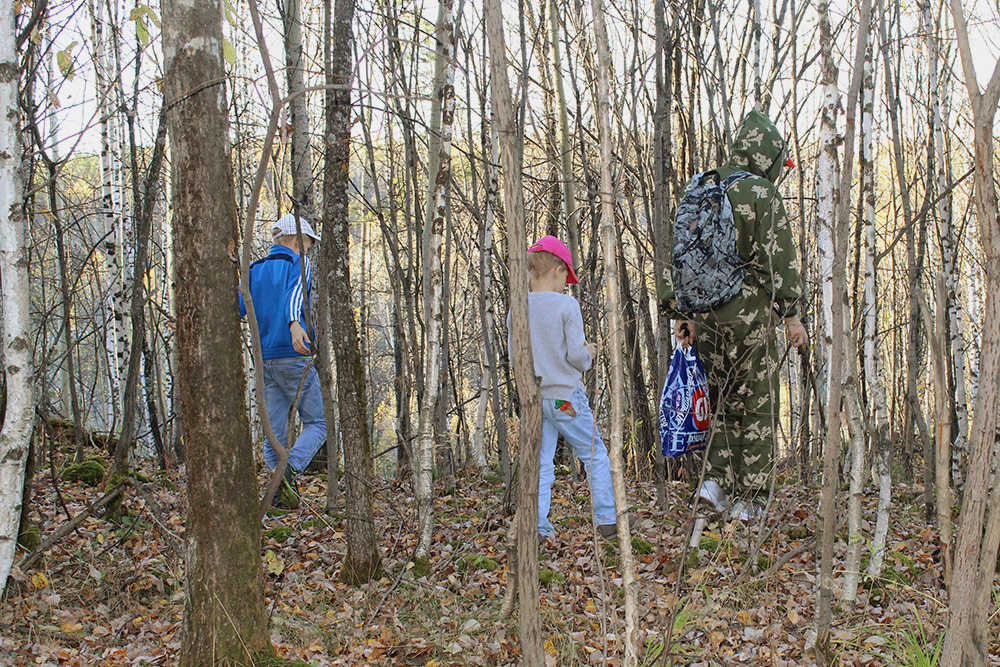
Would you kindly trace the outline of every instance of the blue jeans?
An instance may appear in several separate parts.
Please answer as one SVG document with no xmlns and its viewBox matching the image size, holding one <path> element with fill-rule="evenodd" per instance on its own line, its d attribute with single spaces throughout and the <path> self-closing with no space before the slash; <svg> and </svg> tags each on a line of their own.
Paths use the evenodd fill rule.
<svg viewBox="0 0 1000 667">
<path fill-rule="evenodd" d="M 542 399 L 543 411 L 538 500 L 538 533 L 549 536 L 555 531 L 548 519 L 551 500 L 551 488 L 554 481 L 554 458 L 559 433 L 568 441 L 579 459 L 584 463 L 590 484 L 593 504 L 593 517 L 596 525 L 616 524 L 616 512 L 610 470 L 610 463 L 607 451 L 599 432 L 595 427 L 594 417 L 584 390 L 578 388 L 571 397 L 571 403 L 576 412 L 575 417 L 557 408 L 553 399 Z"/>
<path fill-rule="evenodd" d="M 295 397 L 304 372 L 312 359 L 308 357 L 286 357 L 263 360 L 266 406 L 272 427 L 282 446 L 287 446 L 289 409 Z M 297 411 L 303 427 L 293 444 L 288 462 L 297 473 L 303 471 L 326 439 L 326 425 L 318 374 L 314 366 L 309 370 L 301 391 Z M 270 442 L 265 439 L 264 457 L 266 466 L 272 471 L 276 466 L 278 457 Z"/>
</svg>

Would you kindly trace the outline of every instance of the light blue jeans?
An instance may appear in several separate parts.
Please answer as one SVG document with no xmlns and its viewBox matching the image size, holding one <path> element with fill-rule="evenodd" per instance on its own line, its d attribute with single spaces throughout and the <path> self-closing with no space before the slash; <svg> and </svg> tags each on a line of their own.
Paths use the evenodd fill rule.
<svg viewBox="0 0 1000 667">
<path fill-rule="evenodd" d="M 599 431 L 595 427 L 594 417 L 584 390 L 578 388 L 571 397 L 571 403 L 577 414 L 573 417 L 556 407 L 555 400 L 542 398 L 543 411 L 538 500 L 538 533 L 548 536 L 552 535 L 554 528 L 548 519 L 551 500 L 551 490 L 554 479 L 554 458 L 559 433 L 569 442 L 578 458 L 583 462 L 590 482 L 592 496 L 594 521 L 596 525 L 616 524 L 616 514 L 608 453 Z"/>
<path fill-rule="evenodd" d="M 286 357 L 264 360 L 263 369 L 267 410 L 272 427 L 282 446 L 287 446 L 289 408 L 294 400 L 304 372 L 311 362 L 311 357 Z M 293 444 L 288 463 L 295 472 L 302 472 L 309 464 L 315 454 L 325 441 L 327 432 L 318 374 L 314 366 L 309 370 L 300 395 L 297 411 L 303 427 Z M 278 457 L 270 442 L 265 439 L 264 458 L 269 471 L 275 469 Z"/>
</svg>

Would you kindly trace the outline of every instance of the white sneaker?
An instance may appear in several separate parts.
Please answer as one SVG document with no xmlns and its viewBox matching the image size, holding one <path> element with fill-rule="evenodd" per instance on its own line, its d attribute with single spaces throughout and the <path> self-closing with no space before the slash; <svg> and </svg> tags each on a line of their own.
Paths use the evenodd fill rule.
<svg viewBox="0 0 1000 667">
<path fill-rule="evenodd" d="M 754 502 L 747 502 L 740 500 L 735 503 L 730 510 L 730 518 L 733 520 L 738 520 L 744 523 L 749 523 L 755 521 L 761 517 L 762 513 L 762 508 Z"/>
<path fill-rule="evenodd" d="M 698 497 L 698 502 L 707 506 L 714 513 L 720 514 L 729 509 L 729 504 L 726 493 L 716 481 L 712 480 L 704 480 L 699 490 Z"/>
</svg>

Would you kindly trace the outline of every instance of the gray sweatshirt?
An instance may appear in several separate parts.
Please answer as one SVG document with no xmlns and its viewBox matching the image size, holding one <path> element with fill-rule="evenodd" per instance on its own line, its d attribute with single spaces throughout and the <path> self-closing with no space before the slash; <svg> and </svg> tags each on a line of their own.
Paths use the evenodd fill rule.
<svg viewBox="0 0 1000 667">
<path fill-rule="evenodd" d="M 569 400 L 576 389 L 582 387 L 582 373 L 591 367 L 592 359 L 587 349 L 580 306 L 575 298 L 567 294 L 549 291 L 528 293 L 529 325 L 535 373 L 540 379 L 540 390 L 542 399 Z M 508 338 L 508 348 L 513 353 L 511 342 L 511 315 L 509 311 L 507 316 Z"/>
</svg>

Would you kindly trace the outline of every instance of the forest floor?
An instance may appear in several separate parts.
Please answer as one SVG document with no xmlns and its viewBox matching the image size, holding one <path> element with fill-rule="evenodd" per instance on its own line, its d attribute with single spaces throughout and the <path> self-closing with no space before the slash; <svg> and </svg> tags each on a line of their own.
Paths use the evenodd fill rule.
<svg viewBox="0 0 1000 667">
<path fill-rule="evenodd" d="M 437 485 L 435 534 L 428 576 L 414 577 L 410 561 L 417 540 L 415 506 L 410 488 L 385 479 L 375 491 L 376 532 L 383 558 L 384 576 L 360 588 L 341 584 L 337 578 L 345 550 L 343 514 L 324 515 L 326 486 L 322 476 L 305 476 L 300 486 L 305 502 L 303 509 L 265 519 L 261 558 L 272 642 L 279 656 L 318 665 L 519 665 L 516 618 L 499 618 L 506 587 L 506 535 L 510 519 L 502 512 L 502 484 L 495 475 Z M 816 566 L 810 546 L 816 530 L 817 491 L 781 477 L 757 556 L 751 557 L 758 538 L 739 522 L 708 524 L 699 548 L 689 553 L 678 592 L 676 582 L 689 513 L 690 486 L 681 482 L 669 483 L 666 510 L 657 509 L 652 484 L 629 484 L 630 507 L 640 520 L 634 531 L 639 587 L 640 664 L 707 665 L 815 665 L 812 648 Z M 183 539 L 184 514 L 183 475 L 176 471 L 168 475 L 150 473 L 144 499 L 131 491 L 126 502 L 128 513 L 119 525 L 91 516 L 25 571 L 15 567 L 0 613 L 0 665 L 175 665 L 182 637 L 183 565 L 176 546 Z M 847 605 L 836 595 L 832 644 L 842 665 L 932 665 L 942 640 L 946 606 L 933 527 L 924 520 L 917 488 L 896 487 L 885 570 L 880 580 L 863 580 L 856 604 Z M 540 549 L 541 568 L 547 570 L 540 604 L 548 665 L 620 665 L 624 608 L 616 544 L 595 540 L 585 482 L 574 483 L 564 468 L 556 476 L 551 517 L 558 531 L 555 539 Z M 37 476 L 31 515 L 44 538 L 67 519 L 47 470 Z M 66 508 L 75 515 L 101 496 L 100 488 L 62 481 L 59 486 Z M 994 586 L 991 605 L 991 664 L 1000 666 L 1000 595 Z M 671 611 L 676 612 L 670 661 L 658 659 Z M 874 522 L 874 492 L 865 501 L 866 521 Z M 843 564 L 845 528 L 837 546 L 837 562 Z"/>
</svg>

